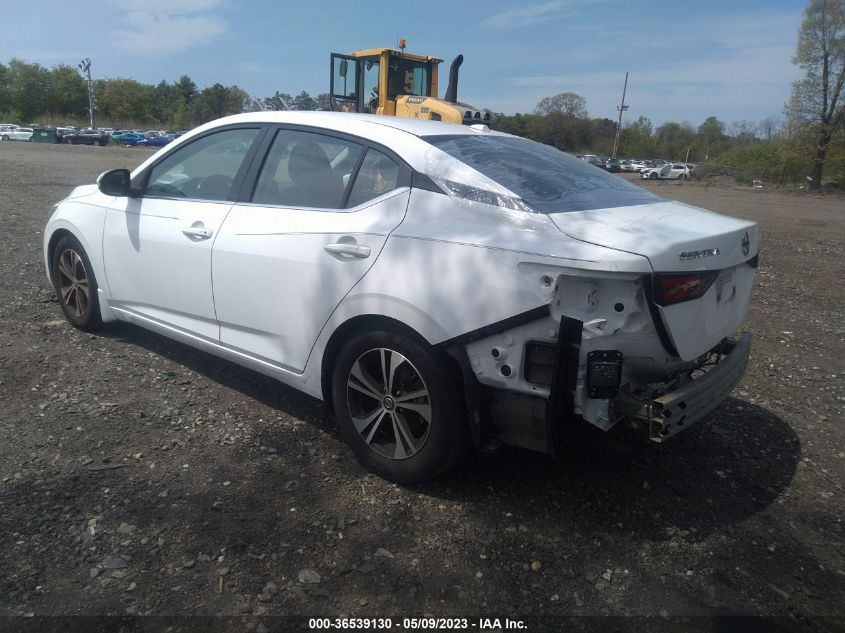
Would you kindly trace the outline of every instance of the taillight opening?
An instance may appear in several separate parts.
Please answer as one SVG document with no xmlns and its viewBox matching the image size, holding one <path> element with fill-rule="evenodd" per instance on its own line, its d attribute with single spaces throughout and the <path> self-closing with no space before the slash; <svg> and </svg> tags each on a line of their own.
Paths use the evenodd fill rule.
<svg viewBox="0 0 845 633">
<path fill-rule="evenodd" d="M 704 295 L 717 277 L 720 271 L 706 271 L 708 272 L 673 274 L 665 274 L 661 273 L 654 276 L 654 299 L 656 304 L 663 306 L 671 305 L 697 299 Z"/>
</svg>

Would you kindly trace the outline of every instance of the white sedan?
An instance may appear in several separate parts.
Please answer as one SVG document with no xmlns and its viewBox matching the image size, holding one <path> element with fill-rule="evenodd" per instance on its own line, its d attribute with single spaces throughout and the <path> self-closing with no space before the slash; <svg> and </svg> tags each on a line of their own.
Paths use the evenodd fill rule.
<svg viewBox="0 0 845 633">
<path fill-rule="evenodd" d="M 199 127 L 158 151 L 131 173 L 119 168 L 102 174 L 95 185 L 79 186 L 57 206 L 44 232 L 44 263 L 66 318 L 76 327 L 93 331 L 109 320 L 127 321 L 240 364 L 332 403 L 341 432 L 365 467 L 394 481 L 411 482 L 433 477 L 457 462 L 472 445 L 487 452 L 507 443 L 553 454 L 577 423 L 608 429 L 626 418 L 659 443 L 703 418 L 725 398 L 743 374 L 750 348 L 749 334 L 730 339 L 746 315 L 757 261 L 757 225 L 667 200 L 548 146 L 479 127 L 330 112 L 259 112 L 228 117 Z"/>
<path fill-rule="evenodd" d="M 657 167 L 644 169 L 640 173 L 640 178 L 653 180 L 660 179 L 676 179 L 687 180 L 690 176 L 690 170 L 688 166 L 684 164 L 674 163 L 668 163 Z"/>
</svg>

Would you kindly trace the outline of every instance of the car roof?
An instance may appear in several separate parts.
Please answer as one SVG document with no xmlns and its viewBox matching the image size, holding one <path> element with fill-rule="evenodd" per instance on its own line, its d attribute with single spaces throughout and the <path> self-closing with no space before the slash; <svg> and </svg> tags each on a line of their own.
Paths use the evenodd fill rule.
<svg viewBox="0 0 845 633">
<path fill-rule="evenodd" d="M 420 138 L 426 136 L 451 136 L 455 135 L 512 137 L 505 133 L 463 125 L 386 116 L 322 111 L 264 111 L 233 115 L 206 123 L 179 137 L 178 142 L 164 146 L 174 151 L 195 136 L 223 126 L 250 123 L 312 126 L 331 132 L 346 133 L 390 148 L 415 169 L 422 170 L 426 165 L 426 153 L 432 146 Z M 160 155 L 156 154 L 135 169 L 133 177 Z"/>
<path fill-rule="evenodd" d="M 344 131 L 351 127 L 362 129 L 384 127 L 405 132 L 416 136 L 493 134 L 504 135 L 503 133 L 490 130 L 483 131 L 464 125 L 389 116 L 322 111 L 265 111 L 235 115 L 211 122 L 217 124 L 247 122 L 283 123 L 318 126 L 339 131 Z"/>
</svg>

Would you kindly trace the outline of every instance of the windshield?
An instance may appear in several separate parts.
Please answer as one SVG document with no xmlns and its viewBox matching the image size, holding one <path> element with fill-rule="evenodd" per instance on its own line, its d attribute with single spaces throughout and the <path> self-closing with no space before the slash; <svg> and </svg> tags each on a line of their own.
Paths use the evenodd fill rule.
<svg viewBox="0 0 845 633">
<path fill-rule="evenodd" d="M 649 204 L 663 199 L 619 177 L 553 147 L 518 137 L 495 136 L 456 135 L 452 136 L 426 136 L 424 140 L 505 187 L 525 201 L 533 210 L 544 213 L 552 213 Z"/>
</svg>

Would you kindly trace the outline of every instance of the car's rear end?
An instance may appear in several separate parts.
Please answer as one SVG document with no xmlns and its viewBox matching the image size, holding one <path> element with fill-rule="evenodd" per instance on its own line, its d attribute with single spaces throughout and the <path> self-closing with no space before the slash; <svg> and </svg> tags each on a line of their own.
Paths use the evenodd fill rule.
<svg viewBox="0 0 845 633">
<path fill-rule="evenodd" d="M 756 224 L 669 201 L 646 205 L 551 215 L 557 227 L 572 237 L 611 248 L 641 254 L 648 259 L 654 273 L 642 276 L 637 283 L 640 301 L 659 344 L 644 354 L 640 341 L 625 342 L 625 327 L 584 340 L 587 364 L 583 368 L 587 398 L 581 398 L 586 409 L 597 407 L 589 400 L 609 400 L 608 420 L 624 415 L 647 422 L 651 439 L 660 441 L 700 420 L 727 396 L 744 372 L 750 349 L 750 335 L 731 338 L 746 316 L 756 269 L 758 241 Z M 591 394 L 590 386 L 605 385 Z"/>
<path fill-rule="evenodd" d="M 578 417 L 606 430 L 624 419 L 639 421 L 652 440 L 661 441 L 703 418 L 725 399 L 744 373 L 750 351 L 750 335 L 734 336 L 746 315 L 757 263 L 757 224 L 659 198 L 626 181 L 594 169 L 556 150 L 511 137 L 485 138 L 449 137 L 429 139 L 431 143 L 500 186 L 495 191 L 448 181 L 453 176 L 439 167 L 429 174 L 462 205 L 465 197 L 497 207 L 512 220 L 517 214 L 549 218 L 560 236 L 588 247 L 576 261 L 561 239 L 561 251 L 546 253 L 555 260 L 540 264 L 526 256 L 516 265 L 543 280 L 550 290 L 547 305 L 491 327 L 465 345 L 472 376 L 489 395 L 478 401 L 487 403 L 491 429 L 502 441 L 552 452 L 568 423 Z M 528 252 L 540 247 L 527 232 L 514 232 L 503 248 Z"/>
</svg>

